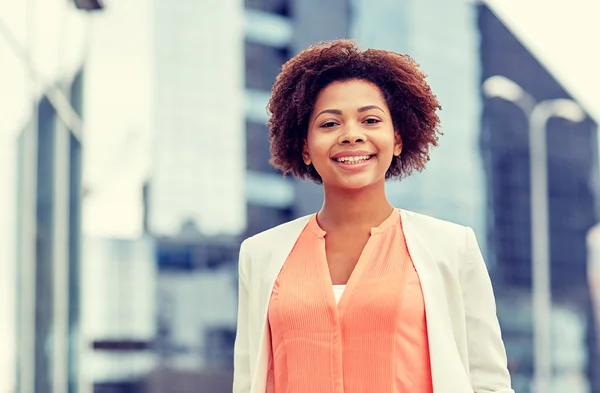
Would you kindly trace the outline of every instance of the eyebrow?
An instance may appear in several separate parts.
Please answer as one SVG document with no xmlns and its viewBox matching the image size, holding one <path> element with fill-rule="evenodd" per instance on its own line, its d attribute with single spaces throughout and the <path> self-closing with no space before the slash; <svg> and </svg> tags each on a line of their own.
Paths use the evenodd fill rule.
<svg viewBox="0 0 600 393">
<path fill-rule="evenodd" d="M 359 113 L 362 112 L 374 109 L 380 110 L 381 112 L 385 113 L 384 110 L 379 107 L 375 105 L 370 105 L 362 107 L 357 110 Z"/>
<path fill-rule="evenodd" d="M 369 105 L 358 108 L 357 111 L 359 113 L 374 109 L 380 110 L 381 112 L 385 113 L 385 111 L 379 107 L 375 105 Z M 326 109 L 316 114 L 315 119 L 322 114 L 327 113 L 329 113 L 337 115 L 342 115 L 342 111 L 337 109 Z"/>
</svg>

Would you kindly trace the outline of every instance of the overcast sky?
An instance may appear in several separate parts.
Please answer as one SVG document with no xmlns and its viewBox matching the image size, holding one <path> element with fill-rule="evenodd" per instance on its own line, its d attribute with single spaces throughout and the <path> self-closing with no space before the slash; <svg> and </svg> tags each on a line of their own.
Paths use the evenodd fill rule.
<svg viewBox="0 0 600 393">
<path fill-rule="evenodd" d="M 598 40 L 600 39 L 600 0 L 486 0 L 486 2 L 521 41 L 596 121 L 600 123 L 600 53 Z"/>
</svg>

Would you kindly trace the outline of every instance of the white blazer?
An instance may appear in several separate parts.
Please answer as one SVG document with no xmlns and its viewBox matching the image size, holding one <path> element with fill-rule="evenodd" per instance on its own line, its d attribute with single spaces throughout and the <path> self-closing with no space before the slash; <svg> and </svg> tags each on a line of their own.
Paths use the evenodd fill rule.
<svg viewBox="0 0 600 393">
<path fill-rule="evenodd" d="M 472 229 L 412 212 L 402 211 L 401 215 L 406 243 L 421 282 L 425 305 L 434 393 L 512 393 L 506 355 L 496 314 L 496 305 L 489 275 Z M 233 393 L 266 393 L 271 344 L 267 315 L 271 293 L 278 274 L 310 217 L 306 216 L 263 232 L 245 240 L 241 245 L 239 265 L 239 302 L 237 335 L 235 345 Z"/>
</svg>

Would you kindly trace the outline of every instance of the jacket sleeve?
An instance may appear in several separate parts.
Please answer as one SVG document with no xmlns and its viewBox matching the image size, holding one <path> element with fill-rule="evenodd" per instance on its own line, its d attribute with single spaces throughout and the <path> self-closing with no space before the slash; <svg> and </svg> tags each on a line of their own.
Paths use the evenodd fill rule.
<svg viewBox="0 0 600 393">
<path fill-rule="evenodd" d="M 465 258 L 463 262 L 460 276 L 463 300 L 465 309 L 469 363 L 471 383 L 474 393 L 512 393 L 510 377 L 507 366 L 507 357 L 496 312 L 496 303 L 489 274 L 481 253 L 473 230 L 467 226 L 466 233 Z"/>
<path fill-rule="evenodd" d="M 249 306 L 248 289 L 248 280 L 246 271 L 247 265 L 246 245 L 244 241 L 241 245 L 238 266 L 238 280 L 239 284 L 238 299 L 238 307 L 237 328 L 234 349 L 234 364 L 233 387 L 233 393 L 249 393 L 251 388 L 249 349 L 248 310 Z"/>
</svg>

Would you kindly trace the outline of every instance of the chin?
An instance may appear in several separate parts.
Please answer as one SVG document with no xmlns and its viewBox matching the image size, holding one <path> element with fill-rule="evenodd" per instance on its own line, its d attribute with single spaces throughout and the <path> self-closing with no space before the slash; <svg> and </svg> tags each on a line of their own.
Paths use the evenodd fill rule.
<svg viewBox="0 0 600 393">
<path fill-rule="evenodd" d="M 377 187 L 385 183 L 379 179 L 339 179 L 335 184 L 336 188 L 344 190 L 353 191 L 357 191 L 373 187 Z"/>
</svg>

